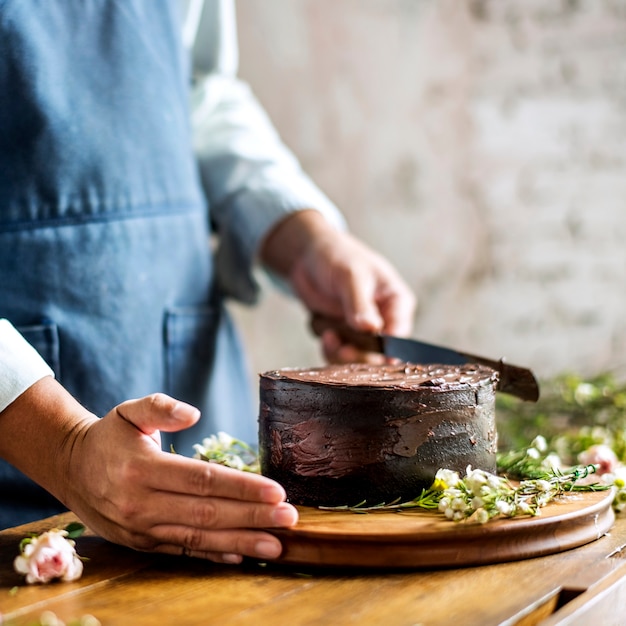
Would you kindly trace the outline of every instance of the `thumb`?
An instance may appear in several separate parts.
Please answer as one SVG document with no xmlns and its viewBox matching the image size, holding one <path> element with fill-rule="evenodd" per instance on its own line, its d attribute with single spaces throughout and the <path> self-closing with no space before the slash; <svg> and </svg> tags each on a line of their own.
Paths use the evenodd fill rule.
<svg viewBox="0 0 626 626">
<path fill-rule="evenodd" d="M 158 431 L 175 432 L 188 428 L 197 422 L 200 417 L 200 412 L 197 408 L 161 393 L 156 393 L 145 397 L 124 402 L 116 407 L 116 412 L 121 418 L 130 423 L 146 435 L 152 435 Z"/>
</svg>

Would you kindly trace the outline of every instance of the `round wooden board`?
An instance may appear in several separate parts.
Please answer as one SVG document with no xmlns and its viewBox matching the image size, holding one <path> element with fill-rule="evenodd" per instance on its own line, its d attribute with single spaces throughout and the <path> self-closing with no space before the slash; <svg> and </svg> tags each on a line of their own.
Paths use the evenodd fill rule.
<svg viewBox="0 0 626 626">
<path fill-rule="evenodd" d="M 556 553 L 592 542 L 607 533 L 614 523 L 611 491 L 570 494 L 542 508 L 540 516 L 494 520 L 484 524 L 448 521 L 437 513 L 417 510 L 400 513 L 382 512 L 363 513 L 325 511 L 299 506 L 300 520 L 293 529 L 273 529 L 268 531 L 280 538 L 284 549 L 277 563 L 337 567 L 408 568 L 456 567 L 518 560 Z"/>
</svg>

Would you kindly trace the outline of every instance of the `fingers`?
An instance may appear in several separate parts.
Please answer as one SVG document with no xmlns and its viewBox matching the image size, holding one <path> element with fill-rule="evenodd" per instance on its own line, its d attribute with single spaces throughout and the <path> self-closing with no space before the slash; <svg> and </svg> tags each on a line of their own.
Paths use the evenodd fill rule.
<svg viewBox="0 0 626 626">
<path fill-rule="evenodd" d="M 199 499 L 163 497 L 161 502 L 153 498 L 154 510 L 144 514 L 159 521 L 151 526 L 151 535 L 165 543 L 171 543 L 184 546 L 191 549 L 221 551 L 227 550 L 234 551 L 233 546 L 227 547 L 215 544 L 213 538 L 224 535 L 215 531 L 240 530 L 254 530 L 274 528 L 288 528 L 294 526 L 298 520 L 297 509 L 288 503 L 281 503 L 274 505 L 238 502 L 233 500 L 212 498 Z M 135 522 L 141 527 L 149 525 L 149 520 L 138 518 Z M 167 504 L 168 510 L 163 510 L 162 504 Z"/>
<path fill-rule="evenodd" d="M 356 329 L 368 332 L 380 332 L 383 328 L 385 323 L 378 305 L 376 294 L 378 286 L 376 275 L 369 271 L 364 271 L 356 267 L 354 272 L 346 276 L 343 289 L 340 293 L 344 318 L 349 325 Z"/>
<path fill-rule="evenodd" d="M 148 487 L 156 490 L 202 497 L 215 497 L 261 503 L 276 504 L 285 500 L 286 494 L 283 488 L 277 483 L 263 476 L 233 469 L 217 464 L 162 452 L 158 463 L 154 463 L 151 468 L 144 467 L 141 461 L 137 461 L 137 467 L 127 469 L 130 475 L 145 476 Z"/>
<path fill-rule="evenodd" d="M 348 343 L 344 343 L 339 335 L 333 331 L 329 330 L 324 332 L 321 338 L 323 353 L 326 360 L 330 363 L 370 363 L 372 364 L 383 363 L 387 360 L 384 355 L 377 353 L 363 351 Z"/>
<path fill-rule="evenodd" d="M 342 293 L 342 298 L 345 320 L 354 328 L 368 332 L 383 332 L 396 335 L 405 336 L 411 333 L 416 305 L 415 295 L 396 271 L 385 259 L 372 254 L 369 265 L 365 264 L 355 266 L 353 274 L 346 277 L 345 288 Z"/>
<path fill-rule="evenodd" d="M 379 298 L 379 305 L 383 318 L 385 321 L 382 331 L 390 335 L 405 337 L 410 335 L 413 329 L 415 312 L 417 305 L 417 298 L 404 282 L 400 282 L 395 290 Z"/>
<path fill-rule="evenodd" d="M 244 556 L 260 559 L 277 559 L 283 550 L 280 541 L 271 534 L 257 531 L 239 530 L 226 530 L 212 532 L 209 542 L 203 543 L 192 534 L 186 536 L 180 535 L 174 531 L 171 535 L 175 537 L 172 543 L 166 541 L 154 547 L 152 551 L 176 555 L 184 555 L 196 558 L 201 558 L 224 564 L 240 564 Z M 207 549 L 200 547 L 192 547 L 197 543 L 211 546 Z M 164 529 L 167 536 L 168 529 Z"/>
<path fill-rule="evenodd" d="M 210 479 L 186 482 L 176 471 L 168 471 L 171 480 L 155 480 L 161 490 L 149 492 L 145 498 L 128 499 L 115 508 L 122 516 L 121 527 L 135 529 L 130 546 L 137 549 L 187 555 L 227 563 L 239 563 L 242 555 L 262 559 L 277 558 L 281 551 L 281 543 L 274 537 L 259 529 L 292 527 L 298 522 L 298 512 L 293 506 L 283 501 L 285 494 L 283 488 L 267 478 L 230 469 L 211 463 L 186 459 L 172 455 L 174 466 L 193 466 L 202 470 L 201 475 Z M 176 490 L 182 483 L 188 491 L 164 491 L 164 486 Z"/>
<path fill-rule="evenodd" d="M 185 554 L 224 563 L 239 563 L 242 555 L 263 559 L 275 558 L 281 551 L 280 542 L 262 529 L 294 526 L 298 520 L 297 509 L 284 501 L 285 493 L 282 487 L 268 478 L 235 470 L 218 465 L 158 451 L 143 460 L 118 463 L 119 470 L 112 475 L 112 488 L 93 505 L 82 500 L 76 512 L 93 530 L 105 538 L 141 551 L 155 551 L 173 554 Z"/>
<path fill-rule="evenodd" d="M 294 265 L 290 277 L 295 290 L 300 298 L 311 310 L 343 319 L 353 328 L 368 332 L 386 332 L 390 334 L 409 335 L 412 329 L 416 300 L 412 291 L 393 266 L 384 258 L 347 233 L 333 232 L 333 240 L 328 239 L 309 248 L 308 253 Z"/>
</svg>

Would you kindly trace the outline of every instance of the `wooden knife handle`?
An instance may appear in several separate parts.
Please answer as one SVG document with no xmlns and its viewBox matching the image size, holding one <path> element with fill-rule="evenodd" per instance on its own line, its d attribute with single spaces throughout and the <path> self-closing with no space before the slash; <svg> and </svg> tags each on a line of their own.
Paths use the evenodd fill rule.
<svg viewBox="0 0 626 626">
<path fill-rule="evenodd" d="M 349 343 L 362 350 L 371 352 L 384 353 L 384 348 L 381 336 L 376 334 L 356 330 L 346 324 L 343 320 L 316 313 L 311 318 L 310 326 L 315 335 L 320 336 L 327 330 L 331 330 L 337 333 L 343 341 Z"/>
</svg>

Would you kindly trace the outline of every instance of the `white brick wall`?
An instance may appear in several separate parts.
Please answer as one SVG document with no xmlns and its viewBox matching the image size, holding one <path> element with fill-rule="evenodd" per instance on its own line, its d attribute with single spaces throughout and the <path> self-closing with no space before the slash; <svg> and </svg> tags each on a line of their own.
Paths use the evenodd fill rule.
<svg viewBox="0 0 626 626">
<path fill-rule="evenodd" d="M 607 368 L 622 368 L 626 360 L 626 0 L 262 0 L 239 0 L 241 75 L 251 83 L 286 140 L 314 178 L 343 209 L 354 231 L 392 259 L 418 293 L 421 303 L 414 335 L 527 365 L 543 376 L 568 369 L 588 374 Z M 274 294 L 256 312 L 236 311 L 251 349 L 253 371 L 290 365 L 313 365 L 320 360 L 315 344 L 306 335 L 304 315 L 298 306 Z"/>
</svg>

